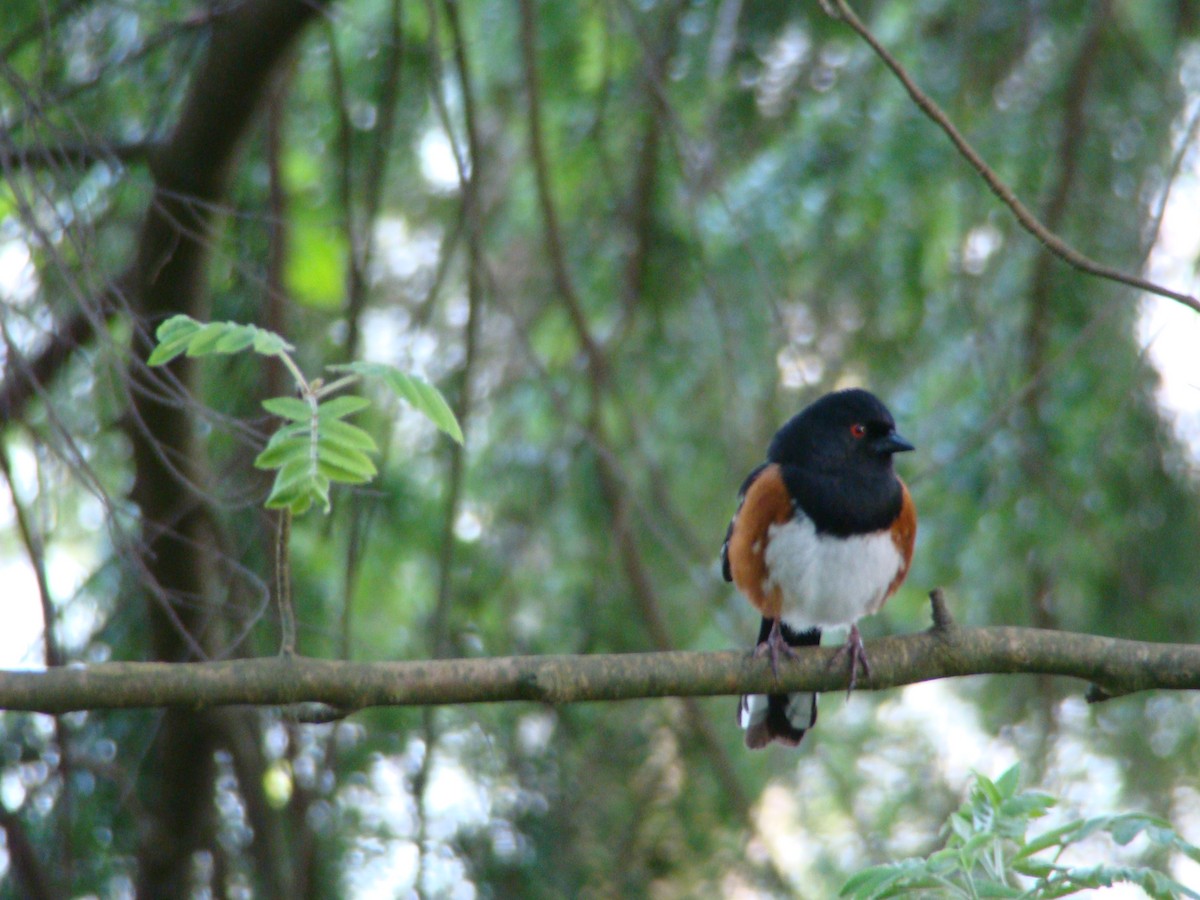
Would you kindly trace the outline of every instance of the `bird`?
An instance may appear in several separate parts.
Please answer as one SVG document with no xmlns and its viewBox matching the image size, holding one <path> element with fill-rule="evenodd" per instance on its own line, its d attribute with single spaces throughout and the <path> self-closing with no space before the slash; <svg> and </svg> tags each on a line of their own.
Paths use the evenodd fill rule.
<svg viewBox="0 0 1200 900">
<path fill-rule="evenodd" d="M 762 614 L 755 657 L 768 656 L 776 675 L 779 657 L 795 657 L 795 648 L 819 645 L 823 629 L 849 626 L 849 636 L 837 656 L 848 655 L 852 691 L 860 668 L 869 676 L 870 668 L 857 623 L 862 616 L 877 612 L 902 584 L 911 564 L 917 529 L 916 510 L 908 488 L 894 470 L 893 455 L 916 449 L 897 432 L 893 416 L 875 395 L 859 387 L 827 393 L 789 419 L 770 441 L 765 462 L 752 469 L 740 487 L 736 511 L 729 525 L 721 552 L 722 573 Z M 812 693 L 743 695 L 737 711 L 747 747 L 759 750 L 773 741 L 795 747 L 817 720 L 817 697 Z"/>
</svg>

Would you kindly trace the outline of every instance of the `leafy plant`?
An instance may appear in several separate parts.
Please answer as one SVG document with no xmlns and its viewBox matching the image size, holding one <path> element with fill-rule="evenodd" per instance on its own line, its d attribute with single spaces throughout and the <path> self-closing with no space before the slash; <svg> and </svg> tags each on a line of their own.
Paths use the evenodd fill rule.
<svg viewBox="0 0 1200 900">
<path fill-rule="evenodd" d="M 1200 894 L 1159 871 L 1143 867 L 1105 864 L 1074 867 L 1059 863 L 1066 849 L 1096 834 L 1108 834 L 1116 844 L 1124 846 L 1142 834 L 1155 846 L 1182 853 L 1200 863 L 1200 849 L 1181 839 L 1167 823 L 1154 817 L 1133 813 L 1076 819 L 1033 838 L 1027 838 L 1027 828 L 1059 802 L 1052 795 L 1030 791 L 1018 793 L 1019 766 L 1014 766 L 993 782 L 979 773 L 965 803 L 949 818 L 943 830 L 946 846 L 924 858 L 914 858 L 862 870 L 846 882 L 838 896 L 861 900 L 881 900 L 894 897 L 945 898 L 1021 898 L 1025 900 L 1046 900 L 1123 882 L 1138 885 L 1153 899 L 1200 898 Z"/>
<path fill-rule="evenodd" d="M 353 395 L 332 396 L 366 377 L 378 378 L 460 444 L 464 438 L 454 414 L 438 390 L 421 379 L 384 364 L 363 361 L 328 367 L 331 371 L 345 374 L 326 385 L 322 379 L 307 380 L 290 354 L 295 348 L 278 334 L 255 326 L 228 322 L 201 323 L 185 315 L 175 315 L 162 323 L 156 333 L 158 344 L 149 357 L 149 365 L 163 365 L 181 355 L 193 357 L 235 353 L 250 349 L 261 355 L 280 358 L 297 384 L 298 396 L 272 397 L 263 401 L 264 408 L 284 421 L 255 460 L 257 468 L 277 471 L 273 487 L 265 503 L 268 508 L 287 509 L 294 514 L 304 513 L 315 502 L 328 512 L 331 484 L 362 484 L 374 477 L 377 470 L 370 456 L 378 448 L 369 433 L 344 419 L 370 406 L 368 399 Z"/>
</svg>

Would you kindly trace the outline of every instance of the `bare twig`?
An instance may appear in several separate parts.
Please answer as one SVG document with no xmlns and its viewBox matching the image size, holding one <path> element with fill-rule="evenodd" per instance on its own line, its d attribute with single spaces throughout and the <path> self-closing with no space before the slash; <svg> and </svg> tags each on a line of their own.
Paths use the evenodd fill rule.
<svg viewBox="0 0 1200 900">
<path fill-rule="evenodd" d="M 483 211 L 480 204 L 480 182 L 483 171 L 482 150 L 475 113 L 473 82 L 465 37 L 454 4 L 446 2 L 443 7 L 452 38 L 455 67 L 463 95 L 463 123 L 470 160 L 469 169 L 460 155 L 455 157 L 462 199 L 467 241 L 467 282 L 468 316 L 464 328 L 464 361 L 458 373 L 454 409 L 456 418 L 465 429 L 472 411 L 472 380 L 477 353 L 483 301 Z M 433 655 L 438 657 L 446 655 L 450 646 L 447 631 L 451 598 L 455 552 L 455 524 L 460 510 L 465 472 L 465 446 L 453 442 L 449 449 L 448 485 L 442 534 L 436 603 L 430 625 Z"/>
<path fill-rule="evenodd" d="M 605 361 L 588 327 L 582 304 L 569 275 L 550 178 L 549 167 L 544 148 L 541 114 L 541 87 L 536 62 L 535 16 L 531 0 L 520 0 L 520 29 L 523 66 L 527 97 L 530 154 L 533 165 L 539 205 L 541 210 L 546 251 L 550 261 L 553 281 L 581 343 L 594 377 L 603 381 L 607 376 Z"/>
<path fill-rule="evenodd" d="M 144 161 L 153 150 L 155 145 L 152 141 L 134 141 L 126 143 L 103 143 L 63 143 L 58 145 L 19 147 L 7 142 L 0 148 L 0 170 L 8 174 L 18 170 L 58 169 L 68 167 L 84 168 L 99 163 L 127 163 Z"/>
<path fill-rule="evenodd" d="M 291 510 L 284 509 L 279 511 L 275 551 L 275 590 L 279 610 L 281 638 L 280 645 L 280 655 L 291 656 L 296 652 L 296 624 L 290 576 L 290 552 Z"/>
<path fill-rule="evenodd" d="M 99 163 L 119 163 L 142 162 L 155 150 L 155 143 L 150 140 L 135 140 L 129 143 L 61 144 L 53 146 L 17 146 L 9 142 L 0 143 L 0 169 L 7 173 L 22 169 L 56 169 L 69 167 L 84 168 Z"/>
<path fill-rule="evenodd" d="M 50 667 L 60 666 L 65 661 L 57 637 L 57 616 L 49 586 L 46 568 L 45 546 L 43 536 L 32 521 L 15 482 L 6 448 L 0 447 L 0 470 L 7 484 L 20 538 L 34 573 L 43 617 L 43 635 L 45 664 Z"/>
<path fill-rule="evenodd" d="M 1022 227 L 1035 236 L 1050 252 L 1080 271 L 1172 299 L 1200 313 L 1200 299 L 1185 293 L 1167 288 L 1145 279 L 1096 262 L 1072 247 L 1041 223 L 1035 214 L 1029 210 L 969 143 L 934 100 L 922 91 L 902 65 L 879 41 L 854 12 L 845 0 L 821 0 L 827 11 L 844 21 L 866 41 L 902 84 L 919 108 L 944 131 L 959 152 L 979 174 L 991 190 L 1012 212 Z"/>
<path fill-rule="evenodd" d="M 27 358 L 12 346 L 8 347 L 8 360 L 3 382 L 0 382 L 0 428 L 21 417 L 27 404 L 40 394 L 65 366 L 79 346 L 91 340 L 103 321 L 117 310 L 116 298 L 124 288 L 114 287 L 102 293 L 94 308 L 86 308 L 72 314 L 56 326 L 36 355 Z"/>
<path fill-rule="evenodd" d="M 456 4 L 445 0 L 440 4 L 450 35 L 454 68 L 462 96 L 462 126 L 465 133 L 466 156 L 455 146 L 454 157 L 461 195 L 461 219 L 466 235 L 468 317 L 464 329 L 464 362 L 456 377 L 455 415 L 465 430 L 471 413 L 472 379 L 476 361 L 483 300 L 484 268 L 482 192 L 480 186 L 485 166 L 479 131 L 468 46 Z M 461 504 L 465 479 L 466 451 L 464 444 L 452 443 L 449 450 L 446 497 L 438 563 L 437 595 L 429 624 L 431 651 L 435 658 L 447 655 L 451 647 L 449 627 L 456 549 L 455 526 Z M 412 792 L 417 801 L 417 869 L 413 879 L 420 897 L 426 896 L 426 852 L 428 839 L 427 790 L 440 735 L 439 724 L 431 708 L 422 716 L 423 756 L 412 780 Z M 454 135 L 449 113 L 437 83 L 433 90 L 435 106 L 448 136 Z M 435 37 L 437 29 L 431 29 L 430 43 L 434 60 L 441 58 Z M 426 0 L 431 20 L 437 21 L 438 9 L 432 0 Z"/>
<path fill-rule="evenodd" d="M 62 666 L 65 660 L 58 636 L 57 617 L 47 575 L 45 538 L 32 520 L 16 484 L 6 448 L 0 446 L 0 469 L 7 483 L 19 534 L 35 576 L 43 617 L 43 639 L 45 664 L 49 667 Z M 62 716 L 55 716 L 54 721 L 55 739 L 60 752 L 59 773 L 62 778 L 62 816 L 59 820 L 59 871 L 64 874 L 69 885 L 74 864 L 74 853 L 71 829 L 72 811 L 75 804 L 75 790 L 72 775 L 72 750 L 69 733 Z"/>
</svg>

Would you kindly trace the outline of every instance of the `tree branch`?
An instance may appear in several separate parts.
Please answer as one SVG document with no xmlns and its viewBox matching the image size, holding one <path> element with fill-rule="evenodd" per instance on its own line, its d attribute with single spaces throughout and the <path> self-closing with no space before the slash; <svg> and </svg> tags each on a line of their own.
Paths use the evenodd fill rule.
<svg viewBox="0 0 1200 900">
<path fill-rule="evenodd" d="M 1052 253 L 1074 268 L 1089 274 L 1172 299 L 1200 313 L 1200 299 L 1183 292 L 1173 290 L 1097 262 L 1078 251 L 1040 222 L 970 144 L 935 101 L 922 91 L 899 61 L 884 47 L 844 0 L 820 0 L 829 14 L 844 21 L 863 38 L 902 84 L 922 112 L 943 130 L 959 152 L 981 176 L 991 190 L 1012 212 L 1022 227 L 1032 234 Z"/>
<path fill-rule="evenodd" d="M 545 247 L 551 266 L 551 272 L 555 289 L 563 302 L 583 349 L 594 378 L 599 381 L 606 381 L 609 373 L 602 353 L 588 327 L 581 300 L 570 277 L 550 177 L 550 167 L 545 153 L 541 109 L 541 87 L 536 62 L 536 15 L 531 0 L 520 0 L 520 34 L 523 70 L 527 97 L 529 140 L 529 151 L 534 171 L 536 191 L 542 219 Z"/>
<path fill-rule="evenodd" d="M 782 663 L 777 681 L 767 661 L 744 651 L 635 653 L 358 663 L 294 657 L 196 663 L 117 662 L 36 672 L 0 671 L 0 709 L 43 712 L 150 707 L 199 708 L 228 705 L 282 705 L 319 702 L 348 712 L 370 706 L 406 706 L 517 701 L 560 703 L 682 696 L 709 696 L 774 691 L 843 691 L 848 683 L 844 665 L 832 666 L 837 650 L 821 646 Z M 934 679 L 986 674 L 1037 674 L 1075 677 L 1093 684 L 1088 699 L 1094 701 L 1150 689 L 1200 690 L 1200 645 L 1160 644 L 1025 627 L 962 628 L 952 623 L 940 596 L 934 597 L 935 626 L 924 632 L 870 642 L 871 676 L 859 678 L 857 690 L 881 690 Z"/>
<path fill-rule="evenodd" d="M 11 345 L 7 347 L 8 359 L 0 389 L 0 429 L 21 418 L 28 403 L 46 388 L 68 362 L 77 348 L 90 340 L 104 321 L 116 311 L 120 297 L 124 296 L 125 285 L 118 283 L 104 291 L 95 303 L 75 312 L 56 324 L 49 336 L 34 355 L 27 357 Z"/>
<path fill-rule="evenodd" d="M 120 163 L 125 164 L 144 161 L 155 149 L 155 143 L 150 140 L 126 142 L 105 142 L 99 140 L 93 143 L 80 142 L 20 147 L 6 141 L 0 144 L 0 170 L 8 174 L 20 170 L 54 170 L 67 167 L 84 168 L 99 163 Z"/>
</svg>

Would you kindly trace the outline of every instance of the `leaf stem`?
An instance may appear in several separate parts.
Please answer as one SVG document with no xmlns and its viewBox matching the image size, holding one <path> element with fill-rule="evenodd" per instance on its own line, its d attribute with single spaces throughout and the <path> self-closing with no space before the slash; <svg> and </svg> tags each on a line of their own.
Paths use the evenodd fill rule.
<svg viewBox="0 0 1200 900">
<path fill-rule="evenodd" d="M 323 398 L 356 383 L 362 379 L 357 375 L 346 375 L 328 384 L 322 386 L 313 393 L 319 399 Z"/>
<path fill-rule="evenodd" d="M 277 354 L 292 375 L 297 384 L 299 390 L 307 399 L 313 392 L 309 383 L 299 368 L 286 351 L 280 350 Z"/>
</svg>

